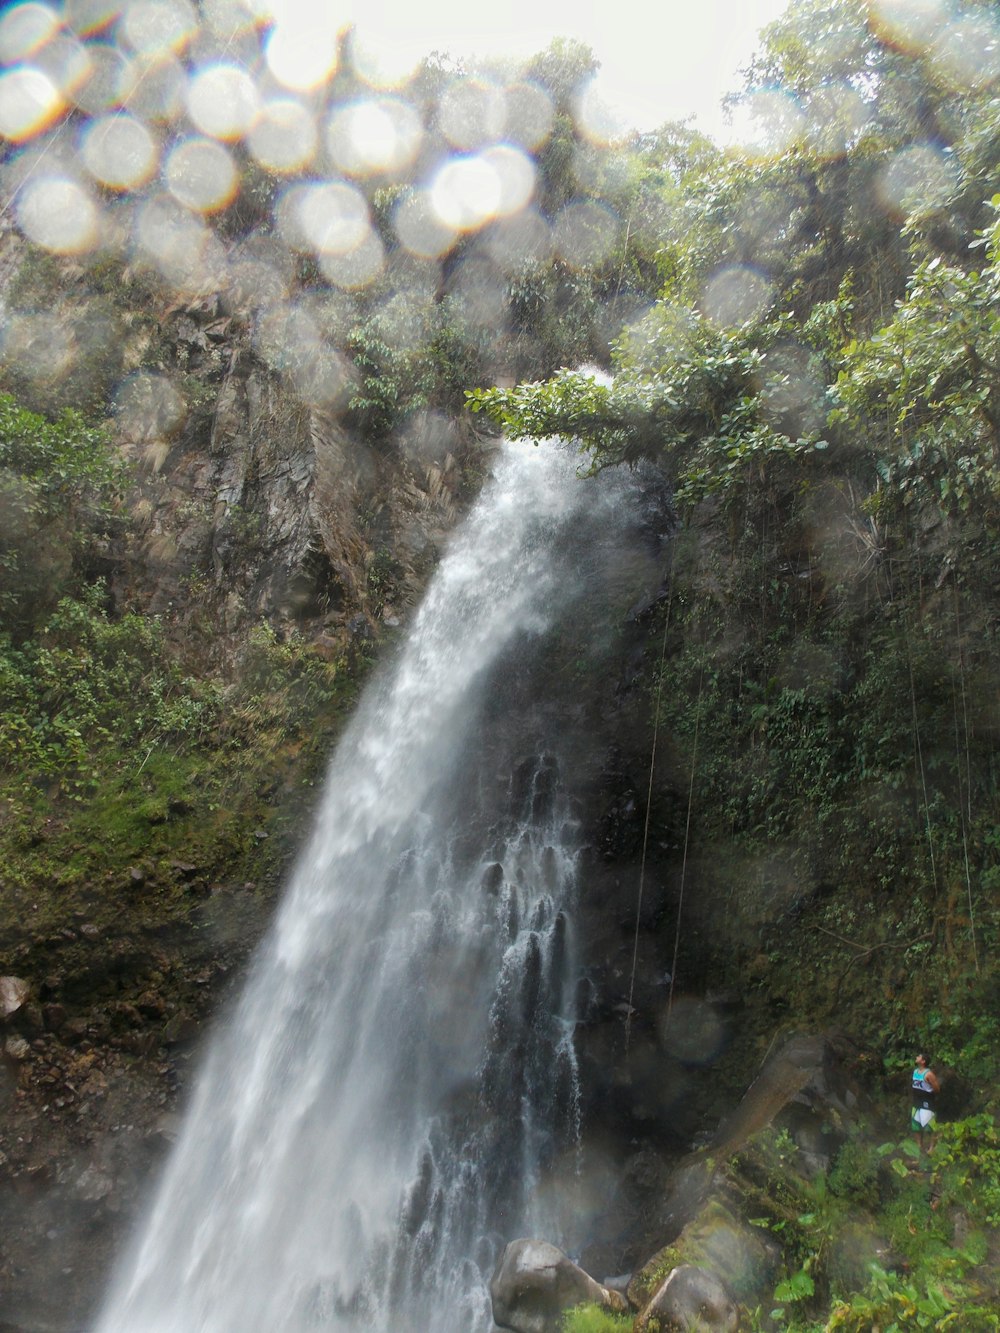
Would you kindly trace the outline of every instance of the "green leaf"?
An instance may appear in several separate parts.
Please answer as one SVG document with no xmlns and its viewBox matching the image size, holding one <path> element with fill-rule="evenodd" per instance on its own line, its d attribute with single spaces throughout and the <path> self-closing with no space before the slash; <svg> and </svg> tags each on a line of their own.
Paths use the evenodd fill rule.
<svg viewBox="0 0 1000 1333">
<path fill-rule="evenodd" d="M 805 1270 L 800 1270 L 777 1285 L 774 1292 L 775 1299 L 779 1301 L 797 1301 L 805 1299 L 813 1295 L 815 1291 L 815 1284 L 811 1276 Z"/>
</svg>

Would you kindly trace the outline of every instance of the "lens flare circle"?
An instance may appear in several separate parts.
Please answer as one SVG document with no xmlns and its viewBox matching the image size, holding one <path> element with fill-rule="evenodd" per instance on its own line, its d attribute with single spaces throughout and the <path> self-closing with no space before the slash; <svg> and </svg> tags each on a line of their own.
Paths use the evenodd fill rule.
<svg viewBox="0 0 1000 1333">
<path fill-rule="evenodd" d="M 740 99 L 734 107 L 731 136 L 734 145 L 749 157 L 758 158 L 778 157 L 801 138 L 806 128 L 805 115 L 797 99 L 789 91 L 767 88 L 755 91 Z"/>
<path fill-rule="evenodd" d="M 245 69 L 221 61 L 202 68 L 190 81 L 187 91 L 187 111 L 192 122 L 203 135 L 230 141 L 242 138 L 252 127 L 260 112 L 260 98 L 254 81 Z"/>
<path fill-rule="evenodd" d="M 886 42 L 911 54 L 916 54 L 926 51 L 940 33 L 948 18 L 945 0 L 868 0 L 870 18 L 875 32 Z"/>
<path fill-rule="evenodd" d="M 17 219 L 22 232 L 36 244 L 54 253 L 66 254 L 83 253 L 96 246 L 99 229 L 99 215 L 96 203 L 77 181 L 61 176 L 32 178 L 22 189 L 17 199 Z"/>
<path fill-rule="evenodd" d="M 64 0 L 62 7 L 63 21 L 66 27 L 82 37 L 92 36 L 107 28 L 119 18 L 122 5 L 114 0 Z"/>
<path fill-rule="evenodd" d="M 224 252 L 220 243 L 203 221 L 169 194 L 160 194 L 146 201 L 137 212 L 133 224 L 135 244 L 140 255 L 155 266 L 167 283 L 178 293 L 197 295 L 219 290 L 225 285 L 227 272 Z"/>
<path fill-rule="evenodd" d="M 181 63 L 174 55 L 137 56 L 127 63 L 120 76 L 118 88 L 118 100 L 134 114 L 147 120 L 169 122 L 178 118 L 183 111 L 187 86 L 187 76 Z"/>
<path fill-rule="evenodd" d="M 357 188 L 345 182 L 324 182 L 304 186 L 295 194 L 295 206 L 298 224 L 307 248 L 320 254 L 343 255 L 353 250 L 362 243 L 370 229 L 368 207 L 365 198 Z"/>
<path fill-rule="evenodd" d="M 395 174 L 408 168 L 416 157 L 423 139 L 423 128 L 416 110 L 408 103 L 399 98 L 385 96 L 374 98 L 364 98 L 337 109 L 330 118 L 326 138 L 328 151 L 337 169 L 348 175 Z"/>
<path fill-rule="evenodd" d="M 532 209 L 525 209 L 512 217 L 502 218 L 490 227 L 484 235 L 484 244 L 487 252 L 496 264 L 507 273 L 511 274 L 543 264 L 551 258 L 553 247 L 551 232 L 548 223 L 538 212 Z"/>
<path fill-rule="evenodd" d="M 369 229 L 356 247 L 343 253 L 322 253 L 319 257 L 319 267 L 328 281 L 347 291 L 362 289 L 376 280 L 385 267 L 385 249 L 381 240 L 375 232 Z"/>
<path fill-rule="evenodd" d="M 938 74 L 957 91 L 979 88 L 1000 79 L 1000 28 L 991 15 L 983 13 L 955 19 L 947 25 L 929 48 L 929 56 Z"/>
<path fill-rule="evenodd" d="M 119 190 L 135 189 L 145 184 L 155 172 L 158 160 L 157 146 L 148 128 L 138 120 L 124 112 L 93 119 L 82 137 L 81 154 L 84 164 L 92 177 L 104 186 Z"/>
<path fill-rule="evenodd" d="M 419 258 L 436 259 L 450 250 L 458 235 L 457 229 L 446 224 L 437 213 L 427 190 L 416 190 L 401 201 L 393 216 L 393 225 L 401 244 L 410 254 Z"/>
<path fill-rule="evenodd" d="M 50 6 L 39 3 L 23 3 L 10 8 L 0 19 L 0 63 L 9 64 L 26 60 L 53 38 L 60 28 L 59 16 Z"/>
<path fill-rule="evenodd" d="M 0 326 L 0 362 L 9 366 L 28 379 L 38 383 L 58 381 L 72 368 L 78 352 L 77 344 L 71 329 L 60 315 L 43 312 L 11 312 Z"/>
<path fill-rule="evenodd" d="M 620 229 L 620 219 L 610 207 L 592 200 L 571 201 L 562 208 L 554 221 L 553 236 L 555 251 L 569 264 L 578 268 L 593 268 L 608 257 L 616 242 Z"/>
<path fill-rule="evenodd" d="M 198 29 L 197 13 L 189 0 L 134 0 L 125 8 L 121 21 L 121 32 L 131 51 L 146 56 L 180 52 Z"/>
<path fill-rule="evenodd" d="M 451 158 L 439 169 L 430 187 L 430 203 L 435 214 L 447 228 L 457 232 L 477 229 L 498 214 L 503 198 L 503 187 L 499 172 L 481 153 Z"/>
<path fill-rule="evenodd" d="M 895 154 L 892 160 L 880 173 L 877 183 L 878 195 L 888 214 L 899 219 L 945 204 L 958 184 L 959 169 L 955 159 L 933 144 L 924 143 L 912 145 Z"/>
<path fill-rule="evenodd" d="M 277 97 L 263 102 L 258 117 L 249 132 L 247 141 L 250 151 L 259 164 L 274 172 L 289 173 L 304 169 L 312 162 L 318 147 L 318 133 L 314 117 L 305 105 L 295 98 Z"/>
<path fill-rule="evenodd" d="M 234 197 L 238 187 L 238 172 L 231 156 L 224 146 L 212 139 L 192 137 L 177 144 L 169 153 L 164 168 L 164 177 L 170 193 L 185 207 L 202 212 L 214 212 L 226 206 Z"/>
<path fill-rule="evenodd" d="M 452 81 L 443 93 L 438 106 L 438 123 L 440 130 L 451 146 L 462 151 L 469 151 L 497 141 L 503 136 L 506 119 L 506 98 L 503 89 L 494 84 L 472 78 L 460 78 Z"/>
<path fill-rule="evenodd" d="M 724 328 L 741 326 L 756 319 L 769 307 L 774 295 L 774 285 L 762 272 L 748 265 L 731 265 L 719 269 L 708 281 L 702 290 L 701 309 L 705 317 L 717 327 Z"/>
<path fill-rule="evenodd" d="M 122 434 L 133 442 L 170 436 L 180 428 L 186 418 L 186 405 L 183 397 L 165 375 L 140 370 L 127 378 L 119 387 L 114 396 L 114 410 Z"/>
<path fill-rule="evenodd" d="M 15 142 L 30 138 L 42 131 L 54 121 L 65 105 L 62 95 L 49 77 L 36 67 L 19 66 L 0 74 L 0 135 Z"/>
<path fill-rule="evenodd" d="M 266 64 L 274 78 L 285 88 L 304 92 L 323 86 L 337 70 L 337 31 L 329 20 L 304 22 L 296 18 L 291 10 L 280 16 L 267 41 L 265 51 Z M 317 10 L 312 10 L 309 17 L 316 20 Z"/>
<path fill-rule="evenodd" d="M 518 212 L 528 204 L 534 193 L 536 181 L 536 169 L 528 155 L 520 149 L 508 144 L 497 144 L 485 150 L 480 156 L 497 176 L 500 184 L 500 198 L 496 208 L 496 216 L 501 217 L 510 216 Z"/>
<path fill-rule="evenodd" d="M 621 117 L 612 107 L 602 79 L 599 74 L 587 82 L 574 99 L 574 116 L 581 133 L 592 143 L 602 146 L 607 146 L 622 138 L 627 129 Z"/>
<path fill-rule="evenodd" d="M 548 93 L 536 83 L 524 80 L 507 87 L 505 97 L 506 113 L 504 136 L 506 140 L 530 151 L 540 148 L 550 136 L 555 116 L 554 104 Z"/>
</svg>

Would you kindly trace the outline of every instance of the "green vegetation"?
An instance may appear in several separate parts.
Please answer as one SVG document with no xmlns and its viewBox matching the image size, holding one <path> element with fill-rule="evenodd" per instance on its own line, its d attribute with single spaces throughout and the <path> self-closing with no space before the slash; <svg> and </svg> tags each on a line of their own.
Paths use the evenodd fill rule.
<svg viewBox="0 0 1000 1333">
<path fill-rule="evenodd" d="M 117 917 L 119 899 L 92 894 L 95 879 L 121 879 L 130 865 L 164 881 L 164 896 L 148 898 L 137 913 L 184 914 L 188 907 L 169 884 L 171 858 L 195 864 L 203 876 L 256 875 L 268 865 L 279 871 L 308 803 L 281 795 L 309 782 L 326 756 L 326 741 L 350 707 L 365 663 L 324 660 L 293 634 L 280 639 L 267 624 L 254 629 L 229 670 L 207 674 L 185 658 L 185 649 L 158 616 L 117 608 L 107 582 L 97 574 L 120 560 L 127 542 L 126 471 L 101 432 L 68 411 L 52 422 L 20 409 L 7 395 L 0 398 L 0 483 L 5 519 L 0 549 L 0 858 L 4 866 L 0 895 L 8 920 L 21 920 L 31 933 L 57 927 L 81 900 L 96 920 Z M 251 833 L 253 828 L 278 834 L 264 849 Z M 43 883 L 59 887 L 57 893 L 39 894 Z"/>
<path fill-rule="evenodd" d="M 1000 650 L 1000 113 L 993 74 L 963 76 L 938 46 L 893 28 L 906 5 L 800 0 L 768 32 L 746 86 L 791 108 L 759 154 L 724 153 L 682 126 L 597 148 L 580 129 L 573 102 L 596 60 L 576 43 L 555 43 L 523 72 L 548 95 L 552 126 L 529 151 L 541 245 L 506 247 L 500 225 L 459 231 L 443 256 L 407 255 L 392 222 L 418 188 L 407 179 L 366 184 L 385 264 L 366 286 L 334 290 L 315 259 L 288 250 L 270 275 L 282 300 L 301 297 L 308 336 L 273 349 L 234 296 L 234 347 L 305 391 L 317 370 L 345 369 L 342 400 L 323 382 L 321 405 L 388 470 L 414 417 L 456 417 L 463 408 L 516 437 L 576 440 L 583 471 L 646 466 L 668 478 L 678 519 L 665 594 L 645 612 L 643 664 L 621 704 L 636 737 L 622 764 L 640 770 L 656 737 L 650 878 L 670 887 L 640 925 L 649 970 L 673 970 L 676 938 L 682 984 L 740 995 L 742 1027 L 719 1077 L 736 1083 L 784 1022 L 842 1027 L 866 1045 L 869 1090 L 889 1095 L 917 1043 L 933 1052 L 951 1103 L 922 1176 L 909 1143 L 878 1150 L 871 1133 L 847 1138 L 826 1176 L 807 1178 L 779 1138 L 729 1166 L 771 1203 L 754 1222 L 781 1245 L 784 1267 L 757 1325 L 771 1329 L 996 1329 L 991 1229 L 1000 1225 L 996 960 L 1000 942 L 1000 804 L 996 768 Z M 30 250 L 6 294 L 20 333 L 5 344 L 0 426 L 0 900 L 29 949 L 76 911 L 156 925 L 189 918 L 193 892 L 276 878 L 301 830 L 313 780 L 369 666 L 362 635 L 326 641 L 301 608 L 241 627 L 219 648 L 197 602 L 215 575 L 207 548 L 193 556 L 182 603 L 156 615 L 137 593 L 136 517 L 155 484 L 124 465 L 97 422 L 125 365 L 169 372 L 190 415 L 173 414 L 148 452 L 158 468 L 176 442 L 216 449 L 209 412 L 232 368 L 189 310 L 187 340 L 174 343 L 153 312 L 175 300 L 153 262 L 101 255 L 86 268 Z M 395 608 L 407 578 L 382 496 L 371 493 L 342 542 L 356 566 L 341 622 Z M 268 241 L 278 178 L 244 161 L 243 189 L 219 221 L 226 244 Z M 264 438 L 253 438 L 245 493 L 227 509 L 228 537 L 237 546 L 266 545 Z M 423 125 L 434 128 L 454 68 L 430 59 L 411 90 Z M 564 208 L 608 234 L 581 258 L 552 241 Z M 50 308 L 83 349 L 65 374 L 59 355 L 35 365 Z M 567 1315 L 567 1333 L 628 1326 L 593 1306 Z M 173 515 L 212 526 L 211 503 L 192 489 Z M 575 687 L 612 668 L 597 650 L 566 673 Z M 995 21 L 996 4 L 956 0 L 955 19 Z M 332 103 L 356 96 L 347 59 L 338 67 Z M 681 862 L 691 883 L 684 920 L 675 887 Z M 329 610 L 326 584 L 310 603 Z"/>
<path fill-rule="evenodd" d="M 995 107 L 982 84 L 955 87 L 929 52 L 895 44 L 866 7 L 843 0 L 805 0 L 771 28 L 748 82 L 795 93 L 802 116 L 800 132 L 760 160 L 701 154 L 693 168 L 678 153 L 668 194 L 674 224 L 657 255 L 663 281 L 659 301 L 614 344 L 612 381 L 565 369 L 546 382 L 469 392 L 470 407 L 517 436 L 575 439 L 591 469 L 650 460 L 669 474 L 684 528 L 676 541 L 669 599 L 651 636 L 648 683 L 672 750 L 661 767 L 659 805 L 665 813 L 691 787 L 691 849 L 711 902 L 728 902 L 706 974 L 745 986 L 751 960 L 767 995 L 781 994 L 794 1012 L 843 1019 L 883 1050 L 949 1030 L 957 1071 L 979 1081 L 996 1064 L 973 1053 L 975 1017 L 996 1009 L 986 961 L 999 945 L 995 892 L 1000 815 L 995 772 L 997 635 L 1000 624 L 1000 445 L 993 401 L 999 357 L 1000 228 L 984 142 L 995 143 Z M 892 184 L 928 133 L 938 137 L 922 177 Z M 830 100 L 837 79 L 852 86 L 850 126 Z M 737 896 L 725 888 L 736 874 L 748 886 Z"/>
<path fill-rule="evenodd" d="M 633 1320 L 631 1316 L 612 1314 L 596 1304 L 582 1304 L 565 1313 L 563 1320 L 563 1333 L 619 1333 L 632 1327 Z"/>
</svg>

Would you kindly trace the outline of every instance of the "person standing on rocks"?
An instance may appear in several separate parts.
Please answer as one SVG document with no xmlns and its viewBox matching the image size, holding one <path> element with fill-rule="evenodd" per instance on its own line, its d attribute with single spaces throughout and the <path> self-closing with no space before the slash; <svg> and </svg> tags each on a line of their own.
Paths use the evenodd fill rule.
<svg viewBox="0 0 1000 1333">
<path fill-rule="evenodd" d="M 924 1054 L 917 1054 L 911 1080 L 912 1094 L 911 1127 L 922 1153 L 924 1143 L 924 1133 L 930 1129 L 935 1117 L 935 1101 L 940 1085 Z"/>
</svg>

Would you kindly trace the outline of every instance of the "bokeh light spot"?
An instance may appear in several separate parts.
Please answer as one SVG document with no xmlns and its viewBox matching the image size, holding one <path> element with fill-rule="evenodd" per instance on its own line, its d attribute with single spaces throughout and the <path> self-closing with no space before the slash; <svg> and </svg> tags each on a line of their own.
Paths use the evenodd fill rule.
<svg viewBox="0 0 1000 1333">
<path fill-rule="evenodd" d="M 331 409 L 344 407 L 356 378 L 351 363 L 323 340 L 320 330 L 311 314 L 297 305 L 282 304 L 260 312 L 253 334 L 253 343 L 258 355 L 275 370 L 286 376 L 304 401 Z"/>
<path fill-rule="evenodd" d="M 832 83 L 816 89 L 810 97 L 804 120 L 805 135 L 813 151 L 825 157 L 837 157 L 842 155 L 852 146 L 868 119 L 868 111 L 862 96 L 847 83 Z"/>
<path fill-rule="evenodd" d="M 407 196 L 396 209 L 393 219 L 394 228 L 401 243 L 412 255 L 425 258 L 438 258 L 451 248 L 457 236 L 457 229 L 447 224 L 438 214 L 433 206 L 429 191 L 418 190 Z"/>
<path fill-rule="evenodd" d="M 254 5 L 241 0 L 200 0 L 200 8 L 206 29 L 226 43 L 232 43 L 236 38 L 249 34 L 254 30 L 257 20 L 254 13 Z"/>
<path fill-rule="evenodd" d="M 114 410 L 123 436 L 133 442 L 164 438 L 176 433 L 186 417 L 186 406 L 182 396 L 166 376 L 142 370 L 128 377 L 118 389 L 114 398 Z"/>
<path fill-rule="evenodd" d="M 351 62 L 358 76 L 371 87 L 382 90 L 398 89 L 412 78 L 425 52 L 414 48 L 413 41 L 401 40 L 391 26 L 374 24 L 365 16 L 359 16 L 351 32 Z"/>
<path fill-rule="evenodd" d="M 62 176 L 43 176 L 29 180 L 23 187 L 17 201 L 17 218 L 22 231 L 30 240 L 52 252 L 66 254 L 87 252 L 98 242 L 99 214 L 94 201 L 77 181 Z"/>
<path fill-rule="evenodd" d="M 231 312 L 257 309 L 278 304 L 287 297 L 292 275 L 292 262 L 288 252 L 275 239 L 252 235 L 231 255 L 227 269 L 227 281 L 224 293 L 226 309 Z"/>
<path fill-rule="evenodd" d="M 19 66 L 0 74 L 0 135 L 14 141 L 20 141 L 33 136 L 51 124 L 64 106 L 63 98 L 51 79 L 37 68 L 30 66 Z"/>
<path fill-rule="evenodd" d="M 530 201 L 535 189 L 535 168 L 530 158 L 521 150 L 508 144 L 499 144 L 486 149 L 481 155 L 484 162 L 495 172 L 500 184 L 500 196 L 495 213 L 502 218 L 518 212 Z"/>
<path fill-rule="evenodd" d="M 0 62 L 10 64 L 27 59 L 53 37 L 59 29 L 60 23 L 58 14 L 50 6 L 40 3 L 22 3 L 9 8 L 0 19 Z"/>
<path fill-rule="evenodd" d="M 325 277 L 335 285 L 347 290 L 356 290 L 369 285 L 379 276 L 385 266 L 385 253 L 383 243 L 374 231 L 368 229 L 359 243 L 353 248 L 342 253 L 320 253 L 319 266 Z"/>
<path fill-rule="evenodd" d="M 294 203 L 299 227 L 307 248 L 322 254 L 345 254 L 355 249 L 365 239 L 370 227 L 367 202 L 358 189 L 344 182 L 313 183 L 295 192 Z"/>
<path fill-rule="evenodd" d="M 610 207 L 592 200 L 569 202 L 557 215 L 553 228 L 553 239 L 556 252 L 569 264 L 579 268 L 594 267 L 609 255 L 615 244 L 620 230 L 620 219 Z"/>
<path fill-rule="evenodd" d="M 806 123 L 803 112 L 796 98 L 787 92 L 775 89 L 762 89 L 741 98 L 734 108 L 730 136 L 731 142 L 748 156 L 763 158 L 778 157 L 803 135 Z"/>
<path fill-rule="evenodd" d="M 462 325 L 469 329 L 491 329 L 499 332 L 507 324 L 508 310 L 506 283 L 502 274 L 487 256 L 476 255 L 463 261 L 449 279 L 448 292 L 454 314 Z"/>
<path fill-rule="evenodd" d="M 868 0 L 871 20 L 874 29 L 883 40 L 912 54 L 926 50 L 940 33 L 947 20 L 946 0 Z"/>
<path fill-rule="evenodd" d="M 260 101 L 254 81 L 246 71 L 232 64 L 218 63 L 203 68 L 192 78 L 187 91 L 187 109 L 192 122 L 203 134 L 224 140 L 234 140 L 243 137 L 251 128 L 259 114 Z"/>
<path fill-rule="evenodd" d="M 502 218 L 490 227 L 484 237 L 485 249 L 496 264 L 509 274 L 541 264 L 552 256 L 552 238 L 548 224 L 536 210 L 526 209 L 512 217 Z"/>
<path fill-rule="evenodd" d="M 674 1001 L 669 1010 L 664 1009 L 658 1024 L 659 1039 L 665 1050 L 676 1059 L 687 1065 L 704 1065 L 710 1063 L 719 1053 L 725 1041 L 725 1025 L 710 1004 L 696 998 L 683 996 Z"/>
<path fill-rule="evenodd" d="M 504 91 L 494 84 L 471 78 L 461 78 L 453 81 L 444 91 L 438 109 L 438 121 L 441 132 L 453 147 L 467 151 L 495 142 L 503 136 L 506 117 L 506 102 Z"/>
<path fill-rule="evenodd" d="M 70 37 L 57 36 L 35 55 L 33 63 L 49 77 L 53 84 L 66 99 L 72 99 L 89 78 L 91 67 L 89 56 L 83 44 Z"/>
<path fill-rule="evenodd" d="M 981 13 L 955 19 L 947 25 L 930 47 L 929 54 L 936 70 L 957 92 L 988 85 L 1000 78 L 1000 29 L 991 14 Z"/>
<path fill-rule="evenodd" d="M 506 113 L 504 137 L 509 141 L 529 150 L 537 149 L 544 144 L 551 132 L 555 114 L 552 101 L 548 93 L 535 83 L 525 81 L 514 84 L 506 89 Z"/>
<path fill-rule="evenodd" d="M 825 423 L 827 410 L 826 387 L 819 375 L 811 368 L 809 351 L 806 347 L 792 342 L 780 344 L 767 353 L 765 365 L 765 380 L 760 393 L 760 400 L 765 417 L 776 428 L 794 438 L 821 431 Z"/>
<path fill-rule="evenodd" d="M 43 312 L 11 312 L 0 325 L 0 361 L 27 379 L 40 383 L 59 380 L 71 369 L 76 357 L 76 344 L 67 321 L 55 314 Z"/>
<path fill-rule="evenodd" d="M 602 78 L 598 75 L 588 81 L 575 98 L 574 105 L 575 119 L 582 134 L 594 144 L 607 145 L 621 138 L 626 129 L 620 117 L 610 106 Z"/>
<path fill-rule="evenodd" d="M 158 158 L 157 147 L 147 127 L 131 116 L 123 113 L 95 119 L 87 128 L 82 139 L 82 159 L 89 173 L 103 185 L 121 190 L 138 188 L 149 180 L 156 169 Z"/>
<path fill-rule="evenodd" d="M 718 327 L 733 327 L 745 324 L 759 317 L 770 306 L 774 293 L 773 284 L 761 272 L 748 265 L 732 265 L 720 269 L 710 278 L 702 292 L 701 309 L 706 318 Z"/>
<path fill-rule="evenodd" d="M 137 213 L 134 226 L 135 240 L 141 254 L 156 267 L 165 280 L 178 292 L 196 294 L 216 290 L 225 285 L 225 263 L 220 244 L 202 221 L 168 195 L 159 195 L 145 202 Z"/>
<path fill-rule="evenodd" d="M 888 213 L 900 219 L 945 203 L 958 183 L 959 171 L 954 158 L 932 144 L 915 144 L 897 153 L 879 175 L 877 186 L 879 196 Z"/>
<path fill-rule="evenodd" d="M 183 109 L 187 84 L 187 76 L 179 60 L 171 55 L 137 56 L 127 63 L 119 80 L 119 100 L 135 114 L 147 120 L 166 122 L 176 119 Z"/>
<path fill-rule="evenodd" d="M 263 103 L 259 116 L 248 135 L 248 146 L 255 159 L 268 170 L 286 173 L 303 169 L 314 159 L 318 143 L 318 134 L 313 114 L 295 98 L 275 98 Z"/>
<path fill-rule="evenodd" d="M 84 112 L 94 115 L 98 115 L 116 106 L 120 99 L 120 84 L 127 66 L 127 60 L 117 48 L 103 43 L 94 42 L 88 45 L 89 68 L 86 78 L 75 91 L 73 98 L 75 105 Z"/>
<path fill-rule="evenodd" d="M 296 91 L 306 91 L 324 85 L 337 69 L 337 29 L 329 15 L 310 6 L 308 12 L 284 11 L 268 38 L 265 52 L 267 65 L 275 79 L 285 87 Z"/>
<path fill-rule="evenodd" d="M 235 195 L 238 185 L 238 172 L 230 154 L 223 145 L 207 138 L 189 138 L 178 143 L 170 152 L 165 164 L 164 177 L 171 193 L 183 206 L 203 212 L 215 211 L 227 205 Z"/>
<path fill-rule="evenodd" d="M 502 199 L 502 184 L 498 171 L 483 155 L 452 157 L 440 168 L 431 185 L 430 196 L 433 210 L 446 227 L 459 231 L 476 229 L 498 214 Z"/>
<path fill-rule="evenodd" d="M 419 150 L 423 137 L 422 125 L 414 108 L 400 99 L 391 97 L 361 99 L 339 109 L 331 116 L 327 132 L 327 144 L 332 160 L 339 170 L 349 175 L 362 176 L 374 173 L 398 173 L 411 165 Z"/>
<path fill-rule="evenodd" d="M 196 11 L 189 0 L 133 0 L 124 10 L 121 22 L 121 32 L 129 46 L 136 53 L 148 56 L 181 51 L 198 28 Z"/>
<path fill-rule="evenodd" d="M 121 4 L 116 0 L 65 0 L 62 6 L 63 20 L 66 27 L 82 37 L 98 33 L 117 20 L 121 12 Z"/>
<path fill-rule="evenodd" d="M 378 326 L 385 340 L 399 350 L 414 350 L 426 340 L 433 309 L 433 298 L 429 295 L 421 295 L 409 290 L 394 293 L 379 307 Z"/>
</svg>

